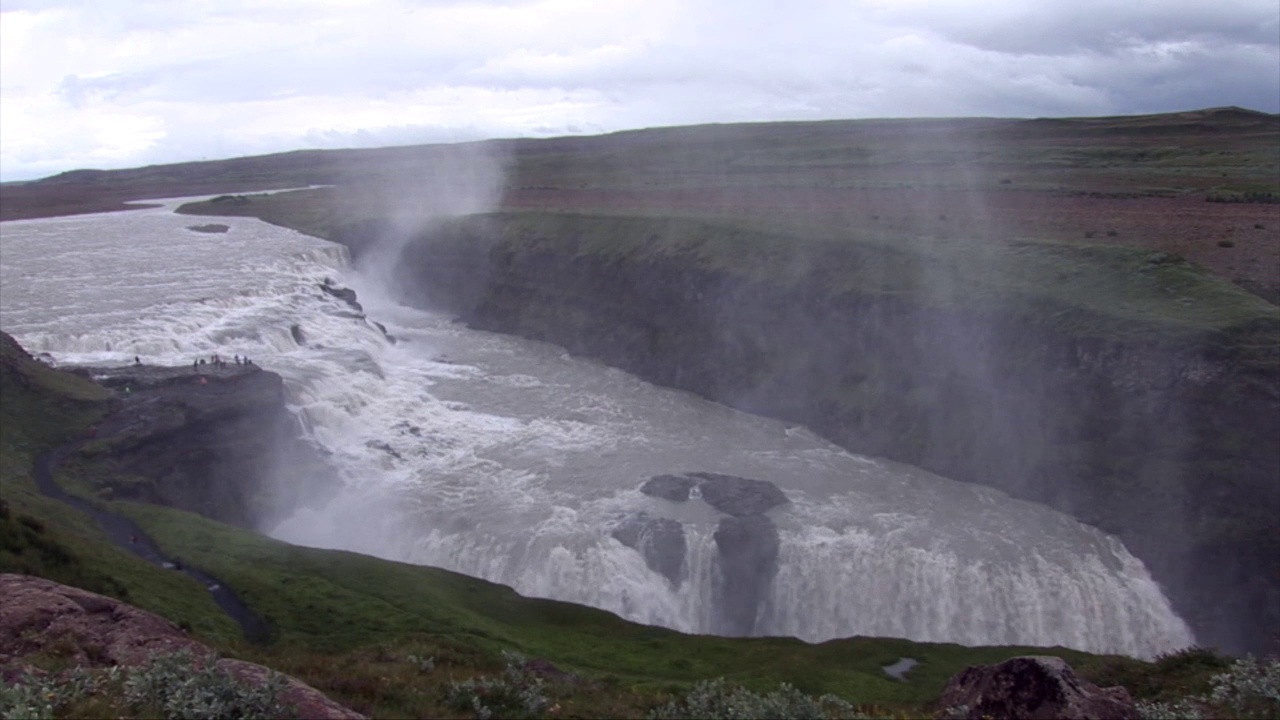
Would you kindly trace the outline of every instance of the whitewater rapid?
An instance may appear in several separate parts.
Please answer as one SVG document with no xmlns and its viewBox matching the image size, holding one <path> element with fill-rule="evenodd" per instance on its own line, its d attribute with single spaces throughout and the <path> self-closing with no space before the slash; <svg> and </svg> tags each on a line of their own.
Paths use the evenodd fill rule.
<svg viewBox="0 0 1280 720">
<path fill-rule="evenodd" d="M 33 352 L 66 364 L 144 362 L 188 366 L 196 356 L 243 354 L 285 378 L 291 406 L 311 440 L 330 452 L 348 490 L 323 508 L 304 508 L 269 533 L 284 540 L 442 567 L 510 585 L 523 594 L 586 603 L 637 621 L 693 632 L 714 628 L 717 512 L 700 499 L 678 504 L 639 493 L 641 482 L 656 474 L 707 471 L 772 481 L 792 502 L 768 512 L 780 532 L 779 568 L 757 623 L 757 632 L 817 641 L 856 634 L 972 644 L 1054 645 L 1148 657 L 1190 645 L 1194 639 L 1144 568 L 1116 539 L 1041 505 L 1015 500 L 994 489 L 949 480 L 909 466 L 850 454 L 802 429 L 743 413 L 576 358 L 553 346 L 467 329 L 447 317 L 398 305 L 372 275 L 351 267 L 345 248 L 251 219 L 224 218 L 225 235 L 186 230 L 207 220 L 174 215 L 169 201 L 159 209 L 0 224 L 0 325 Z M 687 579 L 676 587 L 610 534 L 621 520 L 640 511 L 682 522 L 687 537 Z M 327 279 L 356 290 L 367 317 L 317 287 Z M 380 321 L 399 342 L 391 343 L 372 322 Z"/>
</svg>

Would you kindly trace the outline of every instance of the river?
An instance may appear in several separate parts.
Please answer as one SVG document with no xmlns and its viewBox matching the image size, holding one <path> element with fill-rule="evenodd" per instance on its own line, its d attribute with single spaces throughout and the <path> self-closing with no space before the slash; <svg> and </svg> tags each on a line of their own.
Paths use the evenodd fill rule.
<svg viewBox="0 0 1280 720">
<path fill-rule="evenodd" d="M 0 328 L 59 364 L 190 364 L 198 355 L 244 355 L 285 378 L 291 406 L 311 440 L 331 453 L 347 490 L 324 507 L 302 509 L 268 533 L 283 540 L 442 567 L 510 585 L 521 593 L 597 606 L 633 620 L 693 632 L 717 630 L 715 510 L 697 498 L 680 504 L 641 494 L 638 487 L 653 474 L 705 471 L 768 480 L 783 490 L 791 502 L 769 511 L 781 538 L 778 565 L 754 632 L 818 641 L 855 634 L 971 644 L 1053 645 L 1147 657 L 1191 645 L 1194 638 L 1143 566 L 1117 539 L 1042 505 L 1017 500 L 990 488 L 950 480 L 910 466 L 851 454 L 801 428 L 743 413 L 567 354 L 556 346 L 467 329 L 443 315 L 397 305 L 373 276 L 351 267 L 344 247 L 251 219 L 223 218 L 224 235 L 189 230 L 207 220 L 172 214 L 176 199 L 157 209 L 0 223 Z M 641 512 L 682 522 L 687 543 L 685 578 L 677 585 L 649 568 L 640 553 L 611 536 L 618 523 Z M 368 319 L 317 287 L 326 280 L 356 290 Z M 369 320 L 380 321 L 399 342 L 389 342 Z"/>
</svg>

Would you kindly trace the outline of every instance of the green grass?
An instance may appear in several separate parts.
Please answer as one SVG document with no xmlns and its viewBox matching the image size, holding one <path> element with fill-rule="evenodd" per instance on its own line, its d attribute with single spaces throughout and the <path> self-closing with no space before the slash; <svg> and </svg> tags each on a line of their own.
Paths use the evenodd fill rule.
<svg viewBox="0 0 1280 720">
<path fill-rule="evenodd" d="M 441 570 L 379 560 L 350 553 L 300 548 L 174 510 L 119 502 L 112 507 L 136 519 L 171 554 L 208 571 L 237 589 L 241 597 L 275 626 L 278 646 L 267 651 L 273 658 L 306 648 L 305 653 L 368 653 L 371 646 L 382 646 L 387 665 L 408 654 L 462 657 L 459 674 L 493 668 L 499 650 L 514 649 L 532 657 L 549 658 L 562 668 L 596 678 L 611 678 L 646 697 L 687 689 L 695 680 L 722 676 L 763 692 L 787 681 L 808 693 L 834 693 L 858 703 L 892 707 L 919 707 L 933 699 L 951 675 L 969 664 L 995 661 L 1030 652 L 1057 654 L 1079 665 L 1093 656 L 1065 649 L 977 648 L 880 638 L 854 638 L 812 645 L 790 638 L 733 639 L 688 635 L 627 622 L 603 611 L 555 601 L 525 598 L 506 587 Z M 904 655 L 922 661 L 904 683 L 887 678 L 881 669 Z M 322 687 L 334 681 L 324 670 L 302 663 L 300 672 Z"/>
</svg>

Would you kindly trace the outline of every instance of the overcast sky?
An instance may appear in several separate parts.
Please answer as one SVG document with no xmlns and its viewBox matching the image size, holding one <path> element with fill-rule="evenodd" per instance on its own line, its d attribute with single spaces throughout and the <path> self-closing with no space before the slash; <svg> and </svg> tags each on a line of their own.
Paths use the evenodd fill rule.
<svg viewBox="0 0 1280 720">
<path fill-rule="evenodd" d="M 917 116 L 1069 116 L 1158 112 L 1230 105 L 1280 112 L 1280 2 L 1268 0 L 9 0 L 0 1 L 0 180 L 28 179 L 76 168 L 115 168 L 309 148 L 360 147 L 504 137 L 591 134 L 629 128 L 714 122 Z"/>
</svg>

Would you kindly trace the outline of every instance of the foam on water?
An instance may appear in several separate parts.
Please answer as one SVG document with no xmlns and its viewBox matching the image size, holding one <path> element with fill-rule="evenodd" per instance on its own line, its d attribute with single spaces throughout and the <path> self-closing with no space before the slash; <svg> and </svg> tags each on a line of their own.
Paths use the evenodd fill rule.
<svg viewBox="0 0 1280 720">
<path fill-rule="evenodd" d="M 203 235 L 183 229 L 194 220 L 159 210 L 0 224 L 0 324 L 32 351 L 69 363 L 128 363 L 136 354 L 153 364 L 189 365 L 196 356 L 244 354 L 285 378 L 290 404 L 313 441 L 330 451 L 348 490 L 326 507 L 303 509 L 271 532 L 282 539 L 444 567 L 511 585 L 523 593 L 595 605 L 635 620 L 698 633 L 714 628 L 717 512 L 697 498 L 679 504 L 642 495 L 636 488 L 652 474 L 700 470 L 772 480 L 793 502 L 770 512 L 781 536 L 780 565 L 756 629 L 815 641 L 854 634 L 972 643 L 1059 645 L 1144 656 L 1188 646 L 1193 638 L 1141 564 L 1115 539 L 1044 506 L 1018 501 L 988 488 L 954 482 L 908 466 L 852 455 L 799 428 L 751 416 L 569 356 L 560 348 L 466 329 L 440 316 L 397 305 L 371 280 L 350 269 L 344 248 L 252 220 L 228 217 L 226 235 Z M 680 521 L 687 532 L 686 578 L 677 586 L 648 568 L 640 554 L 611 537 L 612 527 L 637 511 Z M 356 289 L 367 312 L 402 341 L 394 345 L 347 305 L 316 287 L 327 277 Z M 290 329 L 296 323 L 307 340 L 299 345 Z"/>
</svg>

